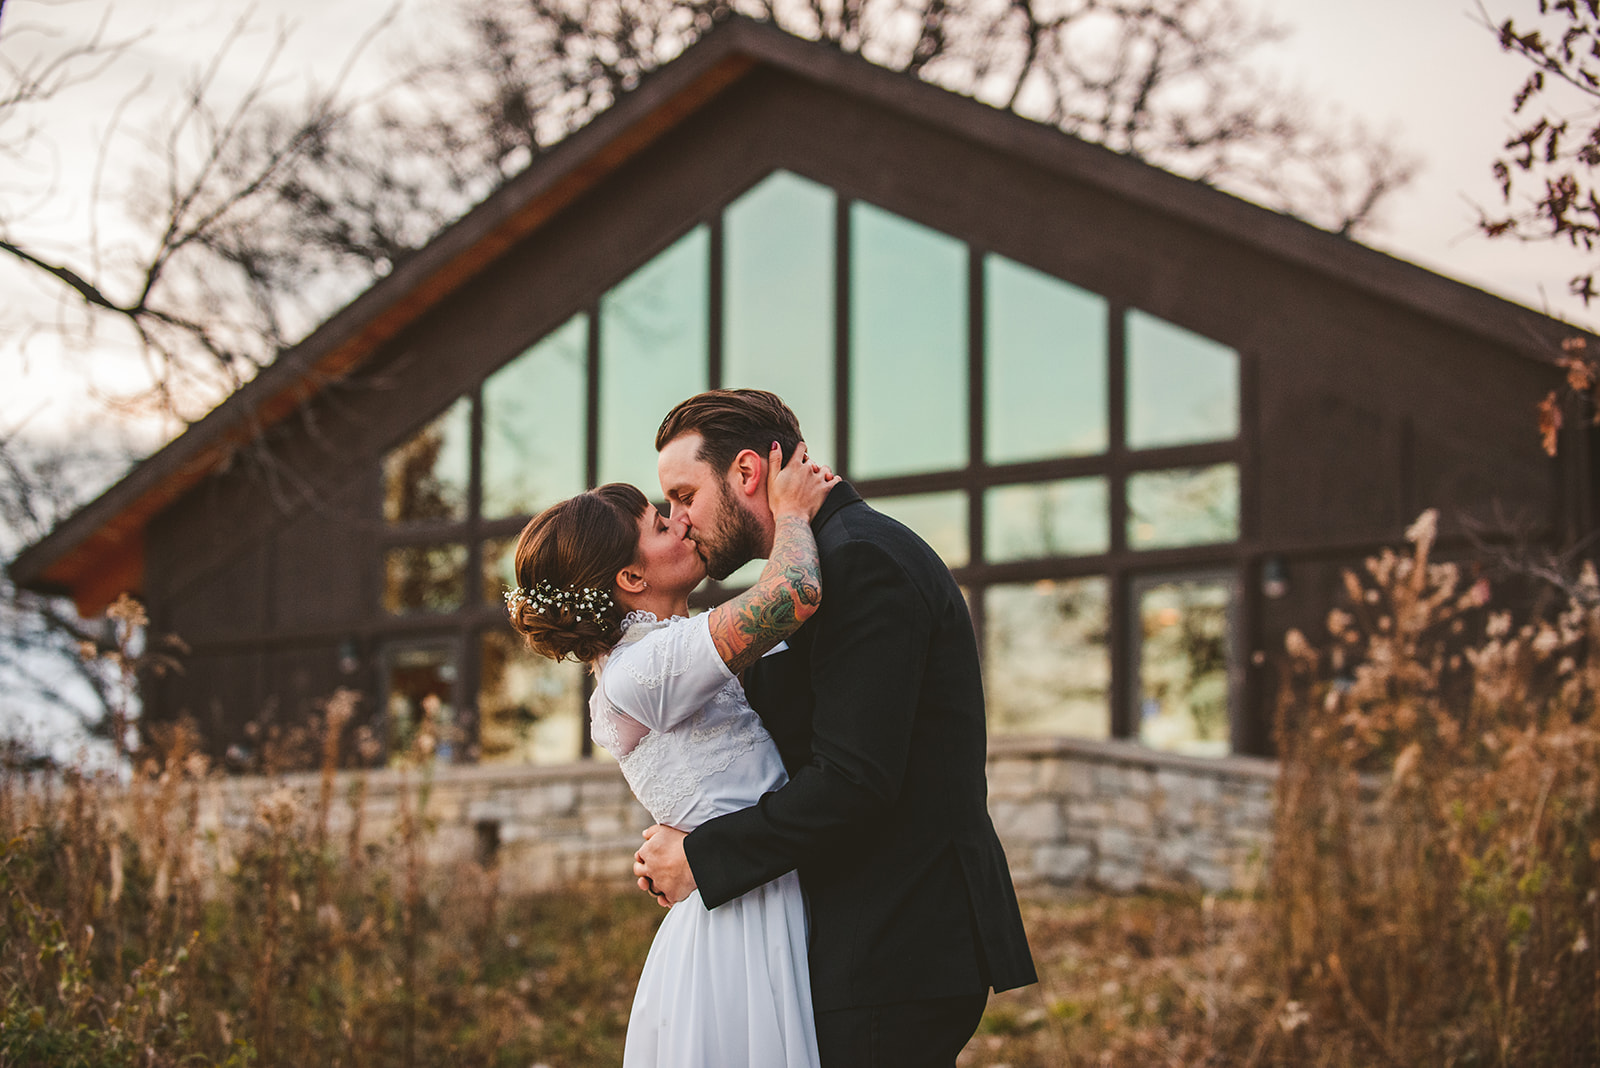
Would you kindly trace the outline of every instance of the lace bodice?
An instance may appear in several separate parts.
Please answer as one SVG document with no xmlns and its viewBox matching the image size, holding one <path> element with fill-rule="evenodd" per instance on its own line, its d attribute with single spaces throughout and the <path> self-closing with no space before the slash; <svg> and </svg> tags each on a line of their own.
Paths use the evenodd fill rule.
<svg viewBox="0 0 1600 1068">
<path fill-rule="evenodd" d="M 748 704 L 738 680 L 730 674 L 711 640 L 706 616 L 660 620 L 647 613 L 631 613 L 623 620 L 623 637 L 601 665 L 599 682 L 590 701 L 593 740 L 615 756 L 632 790 L 656 821 L 689 831 L 711 817 L 752 805 L 762 794 L 786 781 L 775 745 Z"/>
</svg>

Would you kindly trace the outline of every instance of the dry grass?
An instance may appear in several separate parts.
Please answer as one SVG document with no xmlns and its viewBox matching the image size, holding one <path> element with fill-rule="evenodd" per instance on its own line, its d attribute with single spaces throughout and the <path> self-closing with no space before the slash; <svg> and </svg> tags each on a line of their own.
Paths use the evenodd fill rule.
<svg viewBox="0 0 1600 1068">
<path fill-rule="evenodd" d="M 1278 729 L 1283 762 L 1271 880 L 1260 899 L 1034 893 L 1023 904 L 1041 983 L 995 997 L 961 1066 L 1287 1065 L 1600 1065 L 1600 589 L 1590 572 L 1552 612 L 1520 619 L 1491 607 L 1486 587 L 1431 559 L 1432 525 L 1421 522 L 1407 554 L 1386 553 L 1352 576 L 1321 648 L 1294 634 Z M 365 1068 L 449 1064 L 561 1068 L 618 1063 L 633 988 L 660 914 L 650 899 L 630 889 L 583 887 L 533 896 L 504 895 L 494 869 L 426 867 L 431 731 L 422 724 L 398 825 L 377 842 L 363 832 L 363 788 L 338 797 L 332 785 L 353 696 L 336 695 L 308 738 L 324 762 L 323 790 L 303 807 L 287 789 L 262 796 L 252 824 L 222 842 L 199 822 L 200 790 L 213 774 L 185 730 L 161 732 L 126 786 L 75 774 L 47 782 L 7 766 L 0 769 L 0 1065 L 78 1068 L 281 1065 Z M 350 832 L 329 834 L 340 805 Z"/>
</svg>

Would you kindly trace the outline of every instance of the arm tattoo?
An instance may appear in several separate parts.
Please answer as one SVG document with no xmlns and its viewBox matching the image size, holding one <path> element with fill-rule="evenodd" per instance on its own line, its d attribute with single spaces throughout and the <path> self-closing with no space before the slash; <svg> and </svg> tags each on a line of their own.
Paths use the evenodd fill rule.
<svg viewBox="0 0 1600 1068">
<path fill-rule="evenodd" d="M 786 515 L 777 520 L 772 553 L 756 584 L 735 599 L 711 610 L 709 622 L 711 635 L 721 657 L 734 674 L 739 674 L 799 627 L 821 602 L 822 591 L 818 552 L 809 523 L 797 516 Z"/>
</svg>

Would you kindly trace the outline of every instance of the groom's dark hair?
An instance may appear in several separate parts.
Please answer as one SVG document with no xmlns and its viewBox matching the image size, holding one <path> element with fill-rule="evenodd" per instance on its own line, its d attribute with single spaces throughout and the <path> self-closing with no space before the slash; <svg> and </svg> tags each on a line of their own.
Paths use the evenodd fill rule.
<svg viewBox="0 0 1600 1068">
<path fill-rule="evenodd" d="M 779 442 L 786 463 L 802 436 L 798 420 L 790 408 L 774 393 L 754 389 L 719 389 L 700 393 L 678 404 L 665 417 L 655 437 L 655 446 L 658 452 L 674 439 L 688 433 L 699 433 L 703 439 L 696 456 L 719 474 L 725 473 L 741 450 L 751 449 L 765 459 L 774 440 Z"/>
</svg>

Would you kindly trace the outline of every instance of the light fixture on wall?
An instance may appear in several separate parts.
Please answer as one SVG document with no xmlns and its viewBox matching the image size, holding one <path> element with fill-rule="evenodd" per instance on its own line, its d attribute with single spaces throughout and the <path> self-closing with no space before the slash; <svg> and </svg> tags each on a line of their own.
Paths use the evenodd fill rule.
<svg viewBox="0 0 1600 1068">
<path fill-rule="evenodd" d="M 1281 555 L 1272 555 L 1264 558 L 1261 565 L 1261 593 L 1269 599 L 1280 599 L 1289 592 L 1289 578 L 1287 564 Z"/>
</svg>

